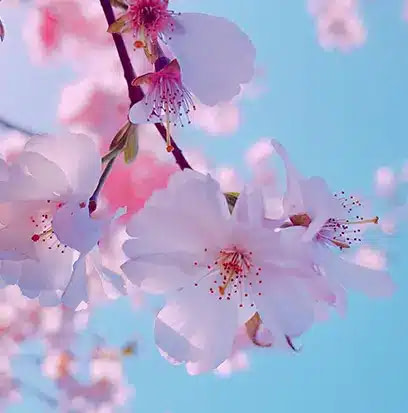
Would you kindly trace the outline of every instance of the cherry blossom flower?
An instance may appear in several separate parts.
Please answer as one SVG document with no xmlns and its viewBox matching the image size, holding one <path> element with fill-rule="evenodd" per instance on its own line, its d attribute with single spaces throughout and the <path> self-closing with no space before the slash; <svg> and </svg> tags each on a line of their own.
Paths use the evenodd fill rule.
<svg viewBox="0 0 408 413">
<path fill-rule="evenodd" d="M 135 39 L 135 47 L 144 49 L 151 62 L 155 62 L 161 55 L 160 51 L 162 46 L 168 48 L 181 65 L 184 82 L 193 95 L 197 96 L 201 103 L 212 106 L 220 102 L 227 102 L 240 92 L 242 84 L 248 83 L 253 76 L 254 72 L 255 49 L 248 37 L 237 25 L 224 18 L 212 16 L 201 13 L 176 13 L 168 9 L 168 0 L 127 0 L 128 10 L 109 29 L 113 32 L 132 32 Z"/>
<path fill-rule="evenodd" d="M 171 124 L 184 126 L 183 121 L 184 116 L 189 124 L 190 123 L 189 114 L 191 109 L 196 110 L 190 93 L 184 86 L 181 80 L 181 73 L 178 61 L 175 59 L 171 61 L 167 58 L 163 56 L 156 60 L 155 65 L 155 72 L 148 73 L 138 77 L 131 83 L 135 86 L 146 84 L 148 85 L 148 90 L 145 95 L 145 100 L 144 105 L 139 103 L 132 106 L 129 114 L 129 118 L 134 124 L 149 122 L 165 122 L 167 134 L 167 149 L 169 152 L 173 150 L 170 140 L 170 126 Z"/>
<path fill-rule="evenodd" d="M 57 54 L 66 58 L 71 58 L 70 61 L 83 66 L 91 64 L 96 54 L 104 54 L 110 46 L 110 37 L 105 30 L 106 24 L 102 10 L 98 3 L 86 4 L 77 0 L 36 0 L 34 6 L 29 11 L 27 21 L 24 27 L 23 35 L 29 47 L 29 51 L 35 63 L 42 63 L 48 58 Z"/>
<path fill-rule="evenodd" d="M 240 112 L 236 102 L 226 102 L 220 103 L 214 106 L 209 106 L 196 102 L 196 110 L 191 113 L 191 121 L 194 126 L 199 127 L 212 136 L 231 134 L 235 133 L 238 129 L 240 124 Z"/>
<path fill-rule="evenodd" d="M 296 336 L 308 329 L 313 321 L 313 298 L 310 290 L 305 285 L 312 271 L 303 271 L 296 259 L 280 246 L 280 234 L 262 228 L 263 216 L 262 199 L 258 191 L 242 193 L 231 216 L 226 200 L 217 183 L 209 176 L 186 170 L 172 175 L 167 188 L 154 194 L 143 209 L 128 224 L 127 230 L 132 239 L 124 243 L 124 251 L 130 259 L 121 267 L 131 281 L 147 292 L 168 295 L 167 304 L 157 316 L 155 330 L 156 343 L 160 349 L 179 362 L 201 362 L 210 369 L 218 366 L 230 355 L 235 334 L 239 325 L 247 320 L 258 310 L 266 327 L 272 331 L 277 340 L 286 341 L 285 335 Z"/>
<path fill-rule="evenodd" d="M 366 34 L 365 29 L 357 11 L 347 5 L 340 5 L 337 3 L 333 3 L 325 12 L 320 14 L 317 19 L 317 28 L 320 44 L 326 49 L 337 48 L 343 51 L 348 51 L 363 44 L 366 39 Z"/>
<path fill-rule="evenodd" d="M 0 232 L 0 257 L 2 261 L 1 279 L 7 284 L 18 284 L 23 293 L 30 298 L 39 297 L 43 304 L 53 305 L 60 301 L 67 302 L 74 296 L 76 301 L 86 293 L 86 281 L 85 270 L 87 255 L 96 245 L 106 224 L 106 219 L 97 219 L 90 215 L 89 200 L 98 182 L 101 168 L 100 159 L 95 143 L 89 137 L 78 135 L 60 136 L 36 136 L 30 139 L 21 153 L 5 171 L 6 175 L 1 183 L 1 202 L 0 214 L 2 225 Z"/>
<path fill-rule="evenodd" d="M 376 172 L 375 177 L 375 181 L 376 191 L 379 196 L 385 197 L 389 197 L 393 195 L 395 191 L 397 184 L 397 180 L 393 170 L 388 167 L 380 167 Z"/>
<path fill-rule="evenodd" d="M 355 264 L 342 258 L 340 253 L 362 243 L 364 226 L 377 224 L 379 217 L 366 219 L 360 211 L 362 206 L 358 198 L 352 195 L 347 197 L 344 192 L 333 195 L 330 191 L 325 181 L 319 177 L 303 178 L 291 162 L 283 146 L 275 140 L 271 140 L 275 149 L 285 163 L 287 178 L 287 187 L 283 202 L 285 216 L 289 218 L 287 223 L 282 227 L 290 227 L 281 231 L 283 237 L 287 236 L 288 240 L 301 238 L 304 242 L 302 250 L 309 255 L 310 265 L 319 274 L 327 278 L 331 288 L 339 301 L 337 305 L 345 299 L 344 289 L 354 289 L 371 296 L 387 296 L 393 293 L 394 286 L 386 271 L 382 270 L 375 270 Z"/>
<path fill-rule="evenodd" d="M 165 188 L 170 177 L 174 173 L 178 170 L 176 165 L 161 161 L 152 152 L 140 151 L 136 159 L 131 165 L 127 165 L 122 162 L 118 162 L 113 168 L 110 176 L 104 186 L 102 193 L 109 209 L 113 212 L 122 207 L 126 207 L 126 213 L 121 216 L 118 220 L 123 223 L 128 221 L 134 213 L 141 209 L 154 191 Z"/>
</svg>

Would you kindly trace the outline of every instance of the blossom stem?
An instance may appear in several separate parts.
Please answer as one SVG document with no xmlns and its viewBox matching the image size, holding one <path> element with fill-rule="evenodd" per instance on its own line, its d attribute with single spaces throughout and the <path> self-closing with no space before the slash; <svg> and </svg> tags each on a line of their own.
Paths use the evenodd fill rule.
<svg viewBox="0 0 408 413">
<path fill-rule="evenodd" d="M 101 160 L 103 164 L 117 157 L 117 156 L 122 150 L 122 148 L 114 148 L 103 156 Z"/>
<path fill-rule="evenodd" d="M 38 133 L 16 124 L 7 120 L 3 118 L 0 118 L 0 127 L 2 127 L 10 130 L 14 130 L 26 135 L 30 136 L 38 134 Z"/>
<path fill-rule="evenodd" d="M 125 79 L 127 83 L 129 98 L 132 105 L 138 103 L 144 98 L 144 94 L 140 86 L 133 86 L 132 81 L 137 77 L 134 70 L 121 34 L 117 33 L 112 33 L 113 40 L 122 65 Z M 172 153 L 180 169 L 192 169 L 182 152 L 174 141 L 172 137 L 170 137 L 171 146 L 173 147 Z M 110 0 L 100 0 L 101 5 L 106 19 L 109 26 L 114 23 L 116 19 L 111 5 Z M 162 137 L 164 141 L 167 141 L 167 134 L 166 129 L 162 123 L 155 123 L 156 128 Z"/>
<path fill-rule="evenodd" d="M 102 188 L 109 174 L 110 173 L 116 158 L 118 154 L 117 154 L 109 160 L 104 169 L 102 173 L 96 188 L 89 200 L 89 208 L 94 210 L 95 208 L 96 210 L 96 205 L 97 199 Z M 94 211 L 89 211 L 92 212 Z"/>
</svg>

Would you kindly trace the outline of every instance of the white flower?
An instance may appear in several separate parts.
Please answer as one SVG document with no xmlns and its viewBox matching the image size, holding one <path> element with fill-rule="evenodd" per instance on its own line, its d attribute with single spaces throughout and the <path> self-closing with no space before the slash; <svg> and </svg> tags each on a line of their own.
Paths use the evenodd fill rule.
<svg viewBox="0 0 408 413">
<path fill-rule="evenodd" d="M 280 234 L 262 228 L 264 213 L 261 193 L 246 189 L 240 196 L 231 215 L 224 195 L 216 182 L 209 176 L 187 170 L 173 175 L 167 189 L 155 193 L 141 212 L 132 219 L 127 228 L 130 237 L 137 237 L 124 243 L 124 251 L 130 259 L 121 267 L 129 279 L 147 292 L 165 294 L 168 298 L 167 304 L 159 313 L 156 321 L 155 334 L 157 346 L 171 358 L 179 362 L 199 362 L 209 369 L 215 368 L 231 355 L 233 340 L 238 328 L 258 310 L 265 325 L 278 340 L 286 341 L 285 335 L 296 336 L 304 332 L 313 322 L 313 299 L 307 286 L 308 275 L 280 244 Z"/>
<path fill-rule="evenodd" d="M 246 34 L 234 23 L 225 18 L 199 13 L 176 13 L 168 9 L 169 0 L 127 0 L 128 10 L 110 28 L 110 32 L 132 32 L 135 39 L 135 47 L 144 49 L 147 56 L 153 62 L 159 57 L 157 49 L 162 47 L 169 50 L 178 61 L 182 69 L 183 81 L 189 90 L 204 104 L 212 106 L 218 103 L 228 101 L 240 93 L 242 84 L 246 84 L 252 79 L 254 72 L 255 48 Z"/>
<path fill-rule="evenodd" d="M 87 293 L 87 280 L 84 269 L 86 256 L 96 246 L 107 220 L 96 219 L 90 215 L 89 200 L 97 185 L 101 170 L 101 161 L 96 145 L 91 139 L 83 135 L 74 135 L 69 134 L 60 136 L 35 136 L 29 140 L 20 154 L 0 177 L 0 240 L 1 278 L 7 284 L 18 284 L 23 294 L 31 298 L 38 297 L 43 305 L 54 305 L 61 301 L 68 305 L 72 304 L 70 297 L 85 298 Z"/>
<path fill-rule="evenodd" d="M 393 292 L 394 286 L 386 271 L 370 269 L 353 263 L 343 259 L 340 253 L 362 242 L 362 234 L 365 225 L 378 223 L 378 217 L 367 219 L 363 217 L 360 211 L 362 206 L 358 198 L 354 196 L 346 196 L 343 192 L 333 195 L 330 191 L 325 181 L 319 177 L 303 178 L 289 159 L 286 151 L 278 141 L 272 140 L 273 145 L 276 151 L 284 161 L 287 175 L 287 189 L 283 200 L 284 212 L 284 217 L 288 218 L 287 226 L 291 227 L 282 231 L 282 236 L 288 238 L 287 243 L 292 239 L 301 239 L 305 242 L 301 248 L 309 258 L 310 265 L 314 267 L 316 272 L 326 277 L 331 289 L 337 298 L 336 306 L 344 307 L 345 303 L 344 289 L 354 289 L 371 296 L 387 296 Z"/>
</svg>

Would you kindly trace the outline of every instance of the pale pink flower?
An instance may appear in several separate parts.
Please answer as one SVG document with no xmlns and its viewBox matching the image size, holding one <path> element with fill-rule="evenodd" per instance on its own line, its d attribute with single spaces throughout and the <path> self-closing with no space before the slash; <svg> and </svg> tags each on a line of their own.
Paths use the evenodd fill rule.
<svg viewBox="0 0 408 413">
<path fill-rule="evenodd" d="M 317 273 L 325 277 L 337 299 L 344 301 L 344 289 L 355 289 L 371 296 L 388 296 L 392 294 L 395 286 L 386 271 L 370 269 L 350 262 L 342 258 L 340 253 L 361 243 L 365 226 L 377 223 L 379 218 L 363 218 L 361 211 L 361 202 L 354 196 L 346 196 L 343 192 L 333 195 L 330 191 L 325 181 L 319 177 L 303 178 L 291 162 L 283 146 L 273 139 L 274 148 L 284 161 L 287 175 L 287 187 L 283 202 L 285 216 L 289 218 L 287 224 L 282 226 L 288 228 L 281 231 L 283 237 L 287 236 L 289 245 L 292 239 L 301 239 L 303 243 L 302 250 L 309 256 L 310 266 L 314 268 Z"/>
<path fill-rule="evenodd" d="M 139 152 L 137 158 L 131 165 L 127 165 L 122 162 L 118 162 L 113 168 L 109 178 L 103 187 L 102 194 L 107 203 L 108 208 L 113 212 L 122 207 L 126 207 L 126 213 L 119 218 L 119 221 L 125 222 L 136 212 L 141 209 L 154 191 L 166 187 L 169 177 L 178 170 L 176 165 L 167 163 L 159 160 L 153 153 L 147 152 Z"/>
<path fill-rule="evenodd" d="M 396 178 L 394 173 L 392 169 L 388 167 L 381 167 L 377 169 L 375 176 L 375 181 L 376 191 L 379 196 L 387 197 L 391 196 L 394 192 L 396 188 Z"/>
<path fill-rule="evenodd" d="M 87 327 L 89 317 L 89 313 L 84 311 L 75 311 L 62 305 L 55 307 L 41 308 L 41 328 L 40 330 L 46 346 L 51 353 L 62 353 L 72 348 L 77 335 Z"/>
<path fill-rule="evenodd" d="M 20 291 L 16 286 L 8 286 L 0 290 L 1 311 L 0 324 L 0 350 L 2 355 L 12 356 L 18 353 L 20 344 L 28 339 L 33 338 L 41 329 L 41 308 L 36 301 L 30 300 L 23 296 Z"/>
<path fill-rule="evenodd" d="M 100 4 L 86 4 L 77 0 L 36 0 L 34 6 L 30 9 L 23 33 L 25 39 L 29 46 L 29 51 L 33 59 L 39 63 L 56 54 L 66 57 L 70 57 L 72 62 L 82 65 L 91 63 L 96 54 L 111 46 L 111 37 L 106 31 L 106 23 Z"/>
<path fill-rule="evenodd" d="M 208 106 L 197 102 L 196 105 L 196 109 L 191 115 L 192 124 L 199 127 L 211 135 L 215 136 L 235 133 L 238 129 L 240 122 L 240 114 L 236 103 L 232 102 L 221 103 L 214 106 Z"/>
<path fill-rule="evenodd" d="M 243 184 L 235 169 L 231 167 L 219 167 L 214 170 L 214 178 L 219 182 L 221 190 L 224 192 L 239 192 L 243 188 Z"/>
<path fill-rule="evenodd" d="M 127 0 L 129 7 L 127 11 L 118 21 L 114 31 L 132 31 L 135 38 L 135 47 L 144 48 L 153 63 L 158 58 L 157 51 L 157 44 L 170 49 L 173 55 L 179 62 L 182 69 L 183 79 L 188 89 L 204 104 L 212 106 L 220 102 L 225 102 L 230 100 L 240 92 L 242 84 L 248 83 L 253 76 L 254 72 L 255 49 L 248 37 L 237 25 L 224 18 L 200 13 L 175 13 L 169 10 L 167 0 Z"/>
<path fill-rule="evenodd" d="M 1 277 L 6 284 L 18 284 L 24 294 L 30 298 L 39 297 L 43 304 L 53 305 L 60 301 L 67 302 L 74 296 L 77 300 L 86 293 L 85 263 L 87 254 L 95 247 L 106 221 L 91 216 L 88 201 L 97 185 L 101 169 L 100 158 L 95 144 L 90 138 L 80 135 L 67 135 L 63 136 L 37 136 L 30 139 L 21 153 L 6 171 L 8 176 L 1 183 L 1 196 L 0 213 L 2 224 L 0 231 L 0 258 L 4 260 L 2 264 Z"/>
<path fill-rule="evenodd" d="M 246 154 L 245 159 L 247 163 L 250 167 L 255 168 L 259 165 L 270 159 L 271 155 L 274 153 L 274 149 L 269 138 L 261 138 L 254 144 L 250 147 Z"/>
<path fill-rule="evenodd" d="M 73 84 L 67 86 L 63 89 L 58 110 L 58 114 L 60 121 L 64 124 L 69 126 L 71 130 L 74 128 L 79 132 L 96 134 L 101 138 L 104 148 L 108 146 L 112 138 L 126 121 L 129 108 L 128 98 L 126 91 L 122 86 L 126 86 L 122 79 L 116 84 L 111 86 L 97 80 L 94 78 L 85 78 Z"/>
<path fill-rule="evenodd" d="M 23 149 L 28 139 L 28 137 L 17 131 L 13 131 L 1 136 L 0 143 L 0 154 L 2 158 L 9 162 L 13 160 Z"/>
<path fill-rule="evenodd" d="M 361 248 L 357 252 L 354 260 L 358 265 L 376 270 L 385 270 L 387 266 L 387 262 L 385 254 L 383 251 L 375 249 L 366 246 Z"/>
<path fill-rule="evenodd" d="M 149 87 L 145 94 L 144 103 L 137 103 L 133 105 L 129 113 L 129 118 L 131 122 L 137 124 L 149 122 L 155 123 L 160 122 L 165 122 L 167 133 L 167 150 L 172 151 L 170 139 L 170 126 L 179 124 L 184 127 L 184 123 L 190 123 L 189 112 L 196 109 L 190 92 L 184 86 L 181 79 L 181 71 L 177 60 L 170 61 L 167 57 L 159 57 L 155 63 L 155 72 L 148 73 L 138 77 L 131 83 L 136 86 L 145 84 Z"/>
<path fill-rule="evenodd" d="M 317 21 L 317 30 L 320 43 L 323 47 L 328 49 L 337 48 L 345 52 L 362 45 L 366 39 L 366 32 L 362 22 L 358 15 L 356 10 L 351 10 L 347 7 L 334 5 L 333 5 L 324 13 L 318 16 Z"/>
<path fill-rule="evenodd" d="M 277 341 L 286 341 L 285 335 L 297 336 L 309 328 L 313 320 L 313 299 L 306 285 L 308 276 L 314 273 L 298 268 L 298 261 L 280 246 L 280 234 L 262 228 L 264 212 L 260 192 L 245 190 L 240 196 L 231 216 L 226 200 L 217 183 L 210 177 L 188 170 L 173 175 L 166 189 L 155 193 L 140 212 L 132 219 L 127 228 L 129 235 L 136 238 L 125 242 L 124 251 L 130 259 L 121 267 L 131 281 L 147 292 L 168 295 L 167 305 L 159 312 L 156 320 L 155 335 L 158 347 L 178 362 L 201 362 L 209 369 L 216 368 L 231 354 L 234 337 L 239 325 L 248 320 L 258 310 L 266 327 L 272 331 Z"/>
</svg>

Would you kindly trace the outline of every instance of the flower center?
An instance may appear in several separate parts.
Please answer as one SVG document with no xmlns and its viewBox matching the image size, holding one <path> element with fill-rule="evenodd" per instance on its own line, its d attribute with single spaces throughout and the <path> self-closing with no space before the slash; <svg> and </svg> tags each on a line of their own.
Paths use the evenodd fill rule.
<svg viewBox="0 0 408 413">
<path fill-rule="evenodd" d="M 344 19 L 334 19 L 329 26 L 329 32 L 337 36 L 342 36 L 346 35 L 348 30 L 347 29 L 346 23 Z"/>
<path fill-rule="evenodd" d="M 57 209 L 64 205 L 61 203 L 56 203 L 48 200 L 46 205 L 41 208 L 33 213 L 30 217 L 30 221 L 33 228 L 33 233 L 31 237 L 31 241 L 35 243 L 40 247 L 45 247 L 50 250 L 56 248 L 60 249 L 61 254 L 65 252 L 66 245 L 61 245 L 54 233 L 52 226 L 52 219 L 54 214 Z"/>
<path fill-rule="evenodd" d="M 170 29 L 171 30 L 174 26 L 172 17 L 174 13 L 168 10 L 168 0 L 134 0 L 129 3 L 128 14 L 135 36 L 141 36 L 143 41 L 145 36 L 151 42 L 156 42 L 158 38 L 161 38 L 163 32 Z"/>
<path fill-rule="evenodd" d="M 53 217 L 58 209 L 64 206 L 64 203 L 47 200 L 45 205 L 42 206 L 30 215 L 29 219 L 31 224 L 32 230 L 31 241 L 41 248 L 46 248 L 49 250 L 57 250 L 64 255 L 67 245 L 61 243 L 55 234 L 52 225 Z M 83 208 L 87 207 L 87 202 L 80 202 L 78 207 Z"/>
<path fill-rule="evenodd" d="M 355 208 L 358 208 L 362 206 L 361 202 L 352 195 L 348 197 L 345 196 L 344 191 L 339 194 L 335 194 L 334 196 L 341 204 L 350 218 L 329 218 L 316 235 L 316 239 L 329 245 L 333 245 L 341 249 L 350 248 L 355 243 L 361 242 L 361 230 L 358 226 L 366 224 L 377 224 L 379 220 L 378 216 L 366 220 L 362 215 L 352 215 Z M 293 226 L 299 226 L 308 227 L 312 221 L 308 214 L 303 213 L 291 216 L 290 220 Z"/>
<path fill-rule="evenodd" d="M 194 284 L 197 288 L 202 280 L 210 278 L 213 285 L 208 289 L 209 293 L 215 296 L 220 300 L 225 299 L 229 301 L 235 296 L 239 299 L 239 307 L 244 307 L 244 302 L 254 308 L 254 304 L 249 298 L 254 294 L 262 295 L 260 290 L 262 282 L 261 276 L 262 268 L 254 264 L 252 252 L 234 246 L 219 250 L 215 255 L 214 261 L 214 254 L 210 254 L 206 248 L 205 251 L 210 256 L 202 263 L 194 262 L 194 266 L 199 266 L 206 270 L 203 277 Z"/>
<path fill-rule="evenodd" d="M 173 150 L 171 143 L 170 130 L 172 123 L 175 127 L 179 124 L 184 127 L 183 117 L 189 125 L 191 122 L 189 116 L 191 109 L 196 110 L 191 93 L 184 87 L 181 77 L 181 69 L 176 59 L 171 61 L 162 55 L 155 63 L 156 72 L 148 75 L 148 79 L 149 89 L 145 97 L 145 104 L 153 108 L 147 120 L 150 121 L 155 118 L 165 122 L 166 126 L 166 133 L 167 149 L 169 152 Z"/>
</svg>

